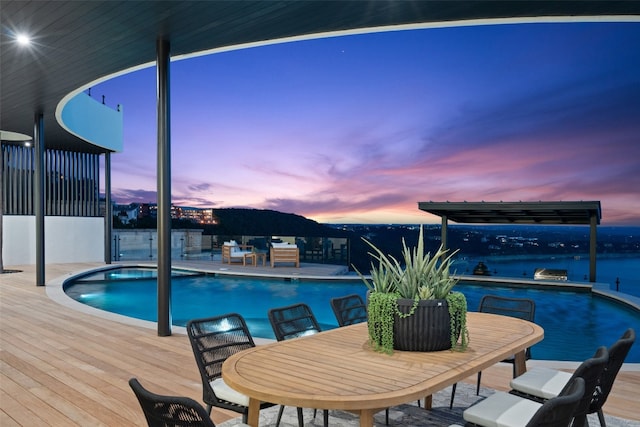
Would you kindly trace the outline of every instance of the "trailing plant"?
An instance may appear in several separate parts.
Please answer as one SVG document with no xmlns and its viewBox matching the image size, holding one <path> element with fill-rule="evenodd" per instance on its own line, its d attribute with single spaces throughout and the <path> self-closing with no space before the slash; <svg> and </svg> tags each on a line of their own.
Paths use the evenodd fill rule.
<svg viewBox="0 0 640 427">
<path fill-rule="evenodd" d="M 469 335 L 466 323 L 467 305 L 466 297 L 460 292 L 452 291 L 446 297 L 446 299 L 450 316 L 451 340 L 451 349 L 462 351 L 466 350 L 469 340 Z"/>
<path fill-rule="evenodd" d="M 452 348 L 465 349 L 468 342 L 468 333 L 466 329 L 466 300 L 463 294 L 456 292 L 452 293 L 452 289 L 459 280 L 449 273 L 456 250 L 449 255 L 442 245 L 432 256 L 430 252 L 425 253 L 424 246 L 423 227 L 419 231 L 418 243 L 415 248 L 408 248 L 403 238 L 402 263 L 392 256 L 385 254 L 371 242 L 362 238 L 374 250 L 368 254 L 375 260 L 371 262 L 370 280 L 354 268 L 369 289 L 368 309 L 369 334 L 372 347 L 378 351 L 391 353 L 393 349 L 393 327 L 395 314 L 403 319 L 414 314 L 420 300 L 439 299 L 447 299 L 452 325 L 456 324 L 451 333 Z M 397 302 L 399 298 L 413 299 L 414 303 L 408 313 L 399 311 Z M 458 346 L 458 336 L 463 336 Z"/>
</svg>

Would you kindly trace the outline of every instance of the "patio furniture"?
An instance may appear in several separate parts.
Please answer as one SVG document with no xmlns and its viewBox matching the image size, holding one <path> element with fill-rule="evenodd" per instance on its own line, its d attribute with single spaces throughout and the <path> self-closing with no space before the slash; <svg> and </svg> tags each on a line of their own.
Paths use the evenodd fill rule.
<svg viewBox="0 0 640 427">
<path fill-rule="evenodd" d="M 271 267 L 275 267 L 275 263 L 293 263 L 296 267 L 300 267 L 299 254 L 299 250 L 297 245 L 286 243 L 271 243 L 270 251 L 270 255 Z"/>
<path fill-rule="evenodd" d="M 589 414 L 597 412 L 601 427 L 606 427 L 606 424 L 602 408 L 607 399 L 612 388 L 618 373 L 629 351 L 635 340 L 635 330 L 629 327 L 622 336 L 608 349 L 609 359 L 603 373 L 597 386 L 588 412 Z"/>
<path fill-rule="evenodd" d="M 365 303 L 360 296 L 356 294 L 340 297 L 332 298 L 330 302 L 333 311 L 339 326 L 344 326 L 367 321 L 367 312 Z"/>
<path fill-rule="evenodd" d="M 258 266 L 258 262 L 261 261 L 263 267 L 264 266 L 266 265 L 266 253 L 260 252 L 252 252 L 254 253 L 245 254 L 244 256 L 243 265 L 246 265 L 247 261 L 251 264 L 256 267 Z"/>
<path fill-rule="evenodd" d="M 228 242 L 224 242 L 222 246 L 222 262 L 225 263 L 225 259 L 229 265 L 234 260 L 242 261 L 244 265 L 246 262 L 245 256 L 252 254 L 253 246 L 251 245 L 241 245 L 233 240 Z"/>
<path fill-rule="evenodd" d="M 585 391 L 585 383 L 582 378 L 576 377 L 569 382 L 560 395 L 543 403 L 536 402 L 504 392 L 499 391 L 467 409 L 463 412 L 463 417 L 468 426 L 500 427 L 518 427 L 522 426 L 531 427 L 566 427 L 570 425 L 574 417 L 574 412 L 584 395 Z"/>
<path fill-rule="evenodd" d="M 129 384 L 137 398 L 142 408 L 149 427 L 165 427 L 169 426 L 180 427 L 215 427 L 215 425 L 204 408 L 199 403 L 192 399 L 187 397 L 169 396 L 161 395 L 151 392 L 144 388 L 136 378 L 130 378 Z M 247 424 L 241 424 L 243 427 Z"/>
<path fill-rule="evenodd" d="M 258 426 L 260 401 L 268 401 L 301 407 L 345 410 L 360 416 L 360 427 L 372 427 L 374 414 L 384 409 L 432 395 L 456 382 L 492 365 L 515 353 L 518 374 L 525 372 L 524 355 L 525 349 L 542 340 L 545 332 L 539 325 L 519 319 L 483 313 L 470 312 L 467 317 L 468 329 L 473 338 L 467 352 L 395 352 L 391 355 L 375 352 L 368 344 L 368 330 L 366 322 L 325 331 L 298 338 L 255 347 L 229 357 L 222 366 L 222 375 L 227 384 L 250 398 L 248 424 L 254 427 Z M 425 399 L 425 408 L 431 408 L 431 397 Z"/>
<path fill-rule="evenodd" d="M 573 427 L 581 427 L 587 425 L 587 416 L 599 383 L 609 358 L 608 350 L 602 345 L 596 351 L 593 357 L 583 361 L 572 374 L 541 367 L 535 367 L 526 373 L 511 380 L 512 393 L 537 402 L 542 402 L 560 395 L 563 389 L 573 378 L 580 377 L 585 380 L 585 390 L 584 395 L 575 411 Z"/>
<path fill-rule="evenodd" d="M 321 331 L 320 327 L 311 309 L 307 304 L 301 303 L 269 310 L 268 317 L 277 340 L 282 341 L 309 335 L 315 334 Z M 298 406 L 298 419 L 300 427 L 303 425 L 302 414 L 302 408 Z M 328 427 L 328 410 L 323 410 L 324 422 L 324 427 Z M 281 406 L 277 419 L 277 424 L 279 424 L 283 410 Z"/>
<path fill-rule="evenodd" d="M 630 327 L 608 350 L 608 359 L 596 386 L 586 414 L 597 413 L 601 426 L 606 427 L 602 408 L 610 392 L 616 377 L 629 351 L 635 340 L 635 331 Z M 548 399 L 557 394 L 559 389 L 573 376 L 566 372 L 552 369 L 535 367 L 528 374 L 511 381 L 511 386 L 515 392 L 525 395 L 533 396 L 539 399 Z"/>
<path fill-rule="evenodd" d="M 492 295 L 485 295 L 481 300 L 478 311 L 485 313 L 490 313 L 513 317 L 533 322 L 535 315 L 535 302 L 530 299 L 504 297 Z M 516 378 L 516 372 L 515 359 L 512 355 L 505 359 L 501 362 L 509 363 L 513 365 L 513 377 Z M 453 384 L 449 409 L 452 409 L 456 391 L 457 383 Z M 481 380 L 481 376 L 482 372 L 480 371 L 477 376 L 476 394 L 479 395 Z M 525 350 L 525 360 L 529 360 L 531 357 L 530 347 Z"/>
<path fill-rule="evenodd" d="M 200 374 L 203 386 L 203 400 L 207 407 L 207 412 L 210 413 L 213 406 L 231 410 L 242 414 L 243 422 L 246 422 L 248 412 L 249 398 L 228 386 L 222 378 L 221 373 L 223 363 L 229 356 L 256 346 L 242 315 L 231 313 L 209 318 L 191 320 L 187 324 L 186 329 Z M 264 402 L 260 405 L 260 409 L 271 407 L 273 403 Z"/>
</svg>

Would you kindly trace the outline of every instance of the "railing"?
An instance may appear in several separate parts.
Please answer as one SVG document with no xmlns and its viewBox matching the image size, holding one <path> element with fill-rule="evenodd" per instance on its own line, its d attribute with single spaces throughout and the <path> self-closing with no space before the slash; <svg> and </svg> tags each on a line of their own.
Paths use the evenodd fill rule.
<svg viewBox="0 0 640 427">
<path fill-rule="evenodd" d="M 300 262 L 342 265 L 350 266 L 350 244 L 348 238 L 325 237 L 274 236 L 222 235 L 202 235 L 202 230 L 172 230 L 171 237 L 171 258 L 177 260 L 192 259 L 221 259 L 221 246 L 226 241 L 234 240 L 240 244 L 251 245 L 256 252 L 268 254 L 270 242 L 285 242 L 296 244 L 300 253 Z M 152 261 L 157 260 L 157 233 L 155 229 L 115 229 L 112 234 L 113 261 L 142 260 Z"/>
</svg>

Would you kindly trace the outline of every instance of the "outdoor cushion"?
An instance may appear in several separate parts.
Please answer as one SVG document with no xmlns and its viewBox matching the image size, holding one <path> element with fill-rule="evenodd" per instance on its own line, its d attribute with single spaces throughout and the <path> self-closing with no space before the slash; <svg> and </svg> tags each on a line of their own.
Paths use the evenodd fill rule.
<svg viewBox="0 0 640 427">
<path fill-rule="evenodd" d="M 549 399 L 558 396 L 571 378 L 572 374 L 567 372 L 541 367 L 534 367 L 525 373 L 511 380 L 510 384 L 511 388 L 520 392 L 545 399 Z"/>
<path fill-rule="evenodd" d="M 497 392 L 482 401 L 470 407 L 463 412 L 463 417 L 465 421 L 487 427 L 520 427 L 526 424 L 540 408 L 542 404 L 504 392 Z"/>
<path fill-rule="evenodd" d="M 281 247 L 288 248 L 292 248 L 297 247 L 296 245 L 285 242 L 281 243 L 271 243 L 271 245 L 275 248 L 283 248 Z"/>
<path fill-rule="evenodd" d="M 249 406 L 249 397 L 238 392 L 232 388 L 227 385 L 222 378 L 218 378 L 210 383 L 213 390 L 217 398 L 223 400 L 237 404 L 243 406 Z"/>
</svg>

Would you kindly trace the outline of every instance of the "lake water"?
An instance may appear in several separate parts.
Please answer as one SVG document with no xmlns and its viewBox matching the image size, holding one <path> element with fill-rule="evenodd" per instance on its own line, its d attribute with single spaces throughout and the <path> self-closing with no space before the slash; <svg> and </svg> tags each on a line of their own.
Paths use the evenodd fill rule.
<svg viewBox="0 0 640 427">
<path fill-rule="evenodd" d="M 536 268 L 558 269 L 567 270 L 569 281 L 588 283 L 589 271 L 589 256 L 580 255 L 575 257 L 571 256 L 565 258 L 555 257 L 539 258 L 491 257 L 475 258 L 471 257 L 456 261 L 454 268 L 459 274 L 471 274 L 475 265 L 480 261 L 484 262 L 493 276 L 505 277 L 532 278 Z M 640 298 L 640 254 L 633 256 L 623 256 L 607 257 L 598 254 L 596 261 L 596 283 L 609 283 L 611 290 L 616 290 L 616 280 L 619 280 L 618 291 Z"/>
</svg>

